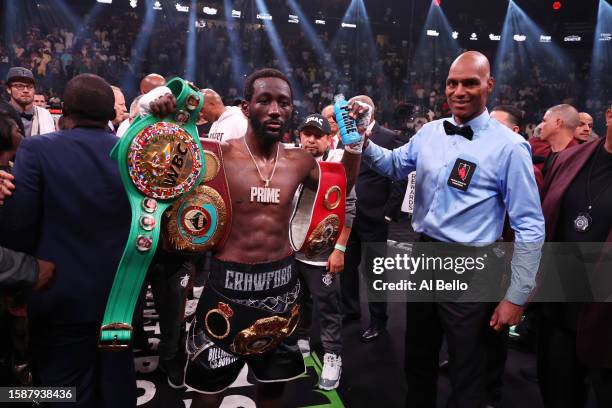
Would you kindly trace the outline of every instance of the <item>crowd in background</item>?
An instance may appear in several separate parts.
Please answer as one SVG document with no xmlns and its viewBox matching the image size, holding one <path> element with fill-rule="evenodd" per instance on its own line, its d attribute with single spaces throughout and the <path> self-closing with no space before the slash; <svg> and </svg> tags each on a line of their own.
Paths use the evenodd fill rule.
<svg viewBox="0 0 612 408">
<path fill-rule="evenodd" d="M 46 96 L 49 107 L 61 108 L 62 91 L 67 81 L 78 74 L 89 72 L 97 74 L 123 89 L 129 102 L 135 95 L 133 84 L 146 73 L 156 72 L 168 78 L 177 75 L 190 79 L 201 88 L 213 88 L 226 99 L 227 104 L 239 97 L 243 78 L 258 67 L 273 66 L 287 72 L 295 87 L 296 121 L 310 113 L 319 111 L 339 93 L 371 95 L 378 106 L 380 122 L 398 130 L 412 129 L 415 118 L 430 120 L 449 115 L 444 93 L 445 70 L 459 51 L 431 47 L 428 36 L 410 41 L 400 36 L 373 33 L 371 40 L 348 32 L 330 36 L 327 31 L 319 34 L 322 47 L 318 52 L 299 26 L 290 27 L 281 33 L 282 51 L 274 48 L 263 27 L 242 23 L 230 27 L 223 21 L 199 21 L 196 29 L 196 48 L 195 69 L 187 64 L 188 31 L 181 28 L 183 23 L 164 16 L 152 24 L 142 25 L 143 16 L 132 11 L 106 15 L 76 28 L 56 26 L 33 25 L 23 32 L 18 31 L 0 41 L 0 78 L 4 79 L 9 66 L 23 66 L 32 70 L 37 80 L 38 91 Z M 509 54 L 498 65 L 498 83 L 490 105 L 513 104 L 526 112 L 523 133 L 529 136 L 543 114 L 545 108 L 561 101 L 591 113 L 597 130 L 602 129 L 604 112 L 609 103 L 609 94 L 589 100 L 590 61 L 579 56 L 573 60 L 574 67 L 566 67 L 563 60 L 539 57 L 536 64 L 525 63 L 523 68 L 517 67 L 515 55 Z M 494 52 L 485 52 L 493 62 Z M 278 51 L 286 55 L 286 62 L 280 57 Z M 147 44 L 139 49 L 138 42 Z"/>
</svg>

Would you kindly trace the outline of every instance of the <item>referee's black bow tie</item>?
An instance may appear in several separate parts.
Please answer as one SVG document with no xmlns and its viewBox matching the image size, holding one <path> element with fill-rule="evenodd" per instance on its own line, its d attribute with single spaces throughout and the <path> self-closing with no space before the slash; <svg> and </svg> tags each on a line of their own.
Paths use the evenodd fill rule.
<svg viewBox="0 0 612 408">
<path fill-rule="evenodd" d="M 21 117 L 27 119 L 25 120 L 31 121 L 33 117 L 33 114 L 28 114 L 24 112 L 21 112 L 20 115 Z"/>
<path fill-rule="evenodd" d="M 453 125 L 450 121 L 444 121 L 443 124 L 446 135 L 452 135 L 456 134 L 464 137 L 469 140 L 472 140 L 473 136 L 473 132 L 472 128 L 468 125 L 468 126 L 461 127 Z"/>
</svg>

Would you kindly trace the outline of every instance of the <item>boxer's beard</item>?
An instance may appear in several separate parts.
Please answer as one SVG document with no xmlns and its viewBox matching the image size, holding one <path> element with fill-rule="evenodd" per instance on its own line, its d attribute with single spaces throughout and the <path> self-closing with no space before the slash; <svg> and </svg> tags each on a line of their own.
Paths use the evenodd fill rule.
<svg viewBox="0 0 612 408">
<path fill-rule="evenodd" d="M 249 120 L 252 127 L 256 136 L 265 142 L 277 142 L 281 140 L 286 131 L 288 127 L 287 122 L 281 121 L 270 121 L 262 122 L 252 116 Z M 269 122 L 281 124 L 278 133 L 271 133 L 267 131 L 266 126 Z"/>
</svg>

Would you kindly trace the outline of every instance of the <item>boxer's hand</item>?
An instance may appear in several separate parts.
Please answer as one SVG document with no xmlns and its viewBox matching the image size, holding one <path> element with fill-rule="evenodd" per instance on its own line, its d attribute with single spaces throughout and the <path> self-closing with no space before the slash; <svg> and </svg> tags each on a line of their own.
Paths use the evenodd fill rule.
<svg viewBox="0 0 612 408">
<path fill-rule="evenodd" d="M 357 128 L 358 132 L 362 135 L 364 134 L 366 129 L 370 124 L 372 115 L 372 111 L 370 106 L 360 101 L 350 101 L 348 105 L 349 111 L 349 116 L 356 121 Z"/>
<path fill-rule="evenodd" d="M 334 274 L 342 272 L 344 268 L 344 253 L 338 249 L 334 249 L 328 259 L 326 268 L 330 273 Z"/>
<path fill-rule="evenodd" d="M 497 331 L 501 331 L 504 326 L 512 326 L 518 324 L 523 313 L 526 307 L 516 305 L 504 299 L 498 305 L 493 313 L 491 317 L 490 324 L 491 328 Z"/>
<path fill-rule="evenodd" d="M 14 180 L 14 176 L 7 172 L 0 169 L 0 205 L 4 204 L 4 199 L 11 196 L 12 192 L 15 188 L 14 183 L 13 185 L 12 180 Z"/>
<path fill-rule="evenodd" d="M 163 118 L 167 116 L 171 113 L 175 111 L 176 107 L 176 98 L 171 94 L 166 94 L 152 101 L 149 107 L 150 113 L 159 118 Z"/>
<path fill-rule="evenodd" d="M 35 290 L 39 290 L 45 287 L 54 276 L 55 265 L 51 262 L 46 261 L 38 259 L 37 261 L 39 270 L 37 280 L 33 288 Z"/>
</svg>

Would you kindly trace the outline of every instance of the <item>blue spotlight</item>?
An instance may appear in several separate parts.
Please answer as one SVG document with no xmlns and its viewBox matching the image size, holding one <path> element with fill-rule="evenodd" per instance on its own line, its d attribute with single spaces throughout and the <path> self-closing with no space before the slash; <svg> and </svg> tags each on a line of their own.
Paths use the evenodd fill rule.
<svg viewBox="0 0 612 408">
<path fill-rule="evenodd" d="M 148 46 L 150 37 L 154 29 L 157 11 L 153 9 L 154 0 L 147 0 L 146 3 L 144 19 L 140 30 L 132 47 L 131 54 L 131 60 L 130 65 L 133 67 L 132 71 L 125 72 L 120 81 L 120 85 L 127 98 L 136 94 L 138 78 L 135 77 L 140 73 L 141 66 L 143 61 L 143 57 Z"/>
<path fill-rule="evenodd" d="M 17 21 L 17 8 L 15 4 L 17 0 L 5 0 L 4 31 L 4 36 L 5 42 L 7 46 L 13 43 L 13 38 Z"/>
<path fill-rule="evenodd" d="M 541 80 L 538 74 L 545 68 L 547 80 L 555 79 L 567 81 L 570 72 L 575 72 L 573 61 L 558 45 L 551 41 L 551 36 L 544 32 L 514 1 L 510 0 L 507 11 L 495 59 L 493 72 L 497 82 L 491 102 L 494 103 L 504 85 L 510 86 L 515 89 L 532 84 L 537 85 Z M 551 95 L 550 99 L 541 101 L 542 104 L 549 106 L 563 102 Z M 536 117 L 541 116 L 537 112 L 528 112 Z"/>
<path fill-rule="evenodd" d="M 185 79 L 194 83 L 196 74 L 196 40 L 197 42 L 196 33 L 196 16 L 197 0 L 191 0 L 188 28 L 186 58 Z"/>
<path fill-rule="evenodd" d="M 591 71 L 588 96 L 587 109 L 592 109 L 594 112 L 605 109 L 610 103 L 612 96 L 610 89 L 612 82 L 611 66 L 612 62 L 612 6 L 605 0 L 599 0 L 597 23 L 594 36 Z M 602 119 L 597 116 L 596 121 Z"/>
<path fill-rule="evenodd" d="M 412 66 L 408 66 L 409 74 L 408 82 L 414 84 L 418 84 L 422 85 L 430 81 L 431 83 L 431 90 L 436 90 L 440 92 L 444 89 L 442 85 L 446 79 L 447 74 L 446 69 L 449 65 L 449 61 L 458 56 L 461 50 L 458 40 L 460 33 L 454 31 L 439 4 L 432 0 L 430 5 L 420 37 L 415 50 L 415 54 L 412 60 Z"/>
<path fill-rule="evenodd" d="M 241 89 L 243 82 L 245 71 L 242 61 L 241 49 L 242 47 L 239 36 L 236 30 L 238 29 L 238 24 L 234 22 L 234 18 L 232 14 L 233 7 L 232 0 L 224 0 L 224 12 L 230 45 L 229 49 L 232 71 L 232 85 L 237 89 Z"/>
<path fill-rule="evenodd" d="M 283 45 L 272 20 L 272 17 L 269 12 L 264 0 L 256 0 L 256 2 L 258 13 L 257 15 L 263 25 L 275 56 L 275 58 L 280 66 L 281 71 L 287 75 L 292 71 L 287 57 L 283 50 Z M 294 99 L 301 99 L 302 93 L 298 86 L 297 82 L 293 81 Z"/>
<path fill-rule="evenodd" d="M 335 72 L 337 69 L 333 59 L 327 60 L 326 55 L 328 52 L 322 44 L 321 39 L 317 35 L 313 27 L 301 8 L 295 0 L 288 0 L 287 2 L 291 9 L 298 17 L 299 22 L 301 22 L 301 26 L 305 32 L 306 36 L 318 57 L 319 61 L 322 66 L 328 66 Z"/>
<path fill-rule="evenodd" d="M 372 33 L 369 17 L 363 0 L 352 0 L 343 17 L 331 44 L 333 52 L 344 49 L 354 58 L 352 62 L 355 68 L 352 72 L 357 77 L 349 77 L 350 71 L 343 72 L 345 81 L 343 85 L 348 86 L 348 92 L 352 94 L 365 92 L 375 99 L 380 99 L 383 94 L 388 94 L 389 85 L 386 79 L 378 53 L 378 47 Z"/>
</svg>

